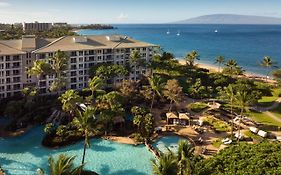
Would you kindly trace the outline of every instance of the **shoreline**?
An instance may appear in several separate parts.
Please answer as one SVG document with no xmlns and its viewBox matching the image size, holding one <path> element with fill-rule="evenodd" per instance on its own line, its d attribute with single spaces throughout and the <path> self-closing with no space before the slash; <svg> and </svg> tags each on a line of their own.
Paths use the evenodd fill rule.
<svg viewBox="0 0 281 175">
<path fill-rule="evenodd" d="M 261 81 L 266 81 L 266 77 L 267 76 L 256 73 L 249 72 L 245 71 L 243 75 L 240 75 L 246 78 L 253 79 Z M 198 62 L 198 64 L 196 64 L 197 67 L 207 69 L 211 72 L 212 72 L 216 73 L 220 71 L 219 70 L 218 66 L 206 63 Z M 269 76 L 267 79 L 267 82 L 270 83 L 276 83 L 276 82 L 273 78 Z M 186 64 L 185 60 L 181 59 L 177 59 L 181 65 L 185 65 Z M 223 67 L 222 66 L 220 72 L 222 72 Z"/>
</svg>

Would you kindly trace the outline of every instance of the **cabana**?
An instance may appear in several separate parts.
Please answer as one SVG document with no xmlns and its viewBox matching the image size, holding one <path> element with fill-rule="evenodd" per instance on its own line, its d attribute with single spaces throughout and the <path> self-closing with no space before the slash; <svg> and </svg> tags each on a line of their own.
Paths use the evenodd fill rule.
<svg viewBox="0 0 281 175">
<path fill-rule="evenodd" d="M 167 120 L 167 124 L 175 124 L 173 125 L 179 124 L 179 117 L 175 114 L 171 112 L 167 113 L 166 114 Z"/>
<path fill-rule="evenodd" d="M 190 126 L 190 117 L 185 113 L 179 113 L 179 121 L 181 125 L 187 125 L 187 121 Z"/>
<path fill-rule="evenodd" d="M 249 130 L 254 133 L 257 134 L 259 130 L 258 128 L 254 127 L 249 127 Z"/>
<path fill-rule="evenodd" d="M 257 134 L 262 137 L 264 138 L 267 137 L 267 132 L 263 131 L 264 130 L 259 130 Z"/>
</svg>

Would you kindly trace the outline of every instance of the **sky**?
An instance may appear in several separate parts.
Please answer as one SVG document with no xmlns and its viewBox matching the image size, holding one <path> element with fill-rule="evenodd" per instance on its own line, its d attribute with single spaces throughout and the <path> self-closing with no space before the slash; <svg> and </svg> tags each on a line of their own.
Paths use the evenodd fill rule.
<svg viewBox="0 0 281 175">
<path fill-rule="evenodd" d="M 66 22 L 74 24 L 99 23 L 111 24 L 120 23 L 165 23 L 177 21 L 208 14 L 232 14 L 251 15 L 281 17 L 281 0 L 0 0 L 0 23 L 31 22 L 35 21 L 46 22 Z"/>
</svg>

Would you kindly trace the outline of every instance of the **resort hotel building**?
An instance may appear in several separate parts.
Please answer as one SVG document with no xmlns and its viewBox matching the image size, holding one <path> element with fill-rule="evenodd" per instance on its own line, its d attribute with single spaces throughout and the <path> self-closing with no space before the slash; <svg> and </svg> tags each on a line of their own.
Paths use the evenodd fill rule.
<svg viewBox="0 0 281 175">
<path fill-rule="evenodd" d="M 48 94 L 50 86 L 54 80 L 55 77 L 51 76 L 42 76 L 39 81 L 38 78 L 27 74 L 28 68 L 32 67 L 35 60 L 44 60 L 48 61 L 48 58 L 54 56 L 55 52 L 59 50 L 64 51 L 69 57 L 68 71 L 66 73 L 67 84 L 66 89 L 73 89 L 80 90 L 84 88 L 88 85 L 89 75 L 89 69 L 97 64 L 102 63 L 125 65 L 129 62 L 129 57 L 132 51 L 139 50 L 142 59 L 149 61 L 152 57 L 152 51 L 155 45 L 135 40 L 129 37 L 120 35 L 104 36 L 67 36 L 55 39 L 36 38 L 35 36 L 32 35 L 28 36 L 23 36 L 22 39 L 16 40 L 0 40 L 0 99 L 1 99 L 21 94 L 21 90 L 26 87 L 32 87 L 39 86 L 39 92 L 42 94 Z M 127 76 L 114 78 L 113 83 L 118 83 L 125 79 L 138 80 L 141 74 L 147 75 L 150 71 L 145 67 L 137 66 L 136 69 L 132 69 Z"/>
</svg>

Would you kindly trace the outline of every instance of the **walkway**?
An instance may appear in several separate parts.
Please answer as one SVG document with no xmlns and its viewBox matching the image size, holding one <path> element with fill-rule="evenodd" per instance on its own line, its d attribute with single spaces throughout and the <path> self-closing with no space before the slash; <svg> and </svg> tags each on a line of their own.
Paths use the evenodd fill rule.
<svg viewBox="0 0 281 175">
<path fill-rule="evenodd" d="M 269 111 L 267 111 L 263 113 L 265 113 L 265 114 L 273 119 L 278 122 L 281 123 L 281 118 L 280 118 L 274 114 Z"/>
<path fill-rule="evenodd" d="M 262 112 L 267 115 L 267 116 L 280 123 L 281 123 L 281 118 L 275 115 L 274 113 L 270 112 L 272 110 L 278 107 L 281 102 L 281 98 L 278 98 L 271 106 L 267 107 L 257 107 L 256 110 L 260 112 Z"/>
</svg>

